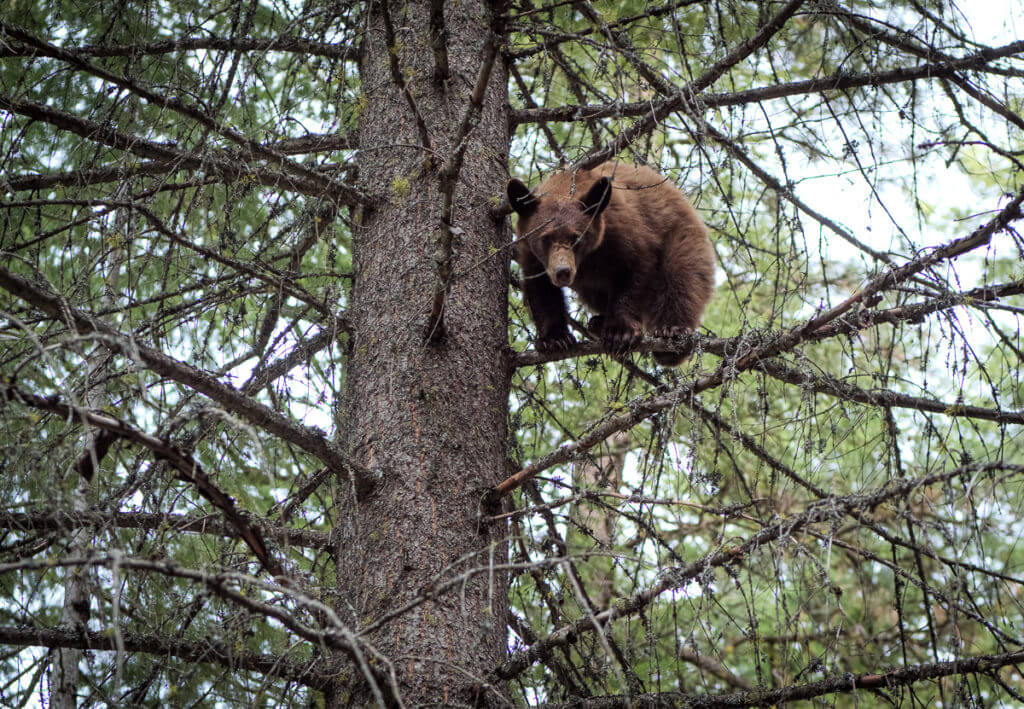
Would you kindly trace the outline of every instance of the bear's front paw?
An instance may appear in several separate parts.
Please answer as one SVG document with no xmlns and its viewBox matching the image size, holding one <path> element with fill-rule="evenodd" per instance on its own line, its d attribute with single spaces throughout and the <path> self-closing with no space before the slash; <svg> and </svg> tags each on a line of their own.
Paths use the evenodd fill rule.
<svg viewBox="0 0 1024 709">
<path fill-rule="evenodd" d="M 677 338 L 691 333 L 691 330 L 682 326 L 662 326 L 654 329 L 651 333 L 652 337 L 665 338 Z"/>
<path fill-rule="evenodd" d="M 610 320 L 601 324 L 600 336 L 604 347 L 607 352 L 614 354 L 622 354 L 636 346 L 642 340 L 642 333 L 639 323 L 627 320 Z"/>
<path fill-rule="evenodd" d="M 544 335 L 537 338 L 535 345 L 537 351 L 543 353 L 550 353 L 563 351 L 568 349 L 576 344 L 575 338 L 566 330 L 562 330 Z"/>
</svg>

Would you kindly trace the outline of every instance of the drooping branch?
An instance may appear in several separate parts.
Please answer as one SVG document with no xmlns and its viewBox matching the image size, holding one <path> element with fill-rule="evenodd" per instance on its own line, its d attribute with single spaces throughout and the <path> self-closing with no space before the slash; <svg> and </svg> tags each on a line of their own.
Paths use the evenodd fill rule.
<svg viewBox="0 0 1024 709">
<path fill-rule="evenodd" d="M 94 651 L 144 653 L 162 657 L 173 657 L 195 663 L 208 663 L 234 670 L 255 672 L 267 677 L 277 677 L 319 689 L 327 688 L 333 671 L 327 666 L 317 670 L 314 663 L 298 662 L 276 655 L 251 653 L 225 644 L 208 637 L 201 640 L 185 640 L 152 634 L 119 633 L 119 638 L 107 631 L 100 632 L 46 628 L 0 627 L 0 644 L 27 647 L 37 646 L 51 648 L 76 648 Z"/>
<path fill-rule="evenodd" d="M 322 43 L 298 37 L 283 36 L 274 38 L 238 37 L 234 38 L 212 37 L 191 37 L 128 45 L 88 45 L 62 48 L 81 56 L 99 58 L 149 56 L 192 51 L 266 52 L 283 52 L 345 60 L 358 57 L 359 44 L 354 42 Z M 0 58 L 40 56 L 39 48 L 18 41 L 0 44 Z"/>
<path fill-rule="evenodd" d="M 10 175 L 0 178 L 0 184 L 11 191 L 41 190 L 57 186 L 72 186 L 79 187 L 121 180 L 129 176 L 145 176 L 160 175 L 195 169 L 184 165 L 178 160 L 153 160 L 126 166 L 116 166 L 49 173 Z M 343 134 L 330 134 L 312 135 L 280 140 L 267 144 L 270 148 L 286 155 L 298 155 L 351 149 L 353 145 L 350 136 Z M 217 150 L 210 153 L 214 158 L 243 165 L 246 161 L 245 154 L 236 150 Z M 228 173 L 222 173 L 221 178 L 230 179 Z"/>
<path fill-rule="evenodd" d="M 116 201 L 97 199 L 86 200 L 68 199 L 48 199 L 44 200 L 22 200 L 6 202 L 0 202 L 0 209 L 45 206 L 49 205 L 58 206 L 105 207 L 113 209 L 122 209 L 135 211 L 142 215 L 157 232 L 178 246 L 195 252 L 209 261 L 219 263 L 255 279 L 266 282 L 278 291 L 306 304 L 319 311 L 323 316 L 344 329 L 348 323 L 344 317 L 334 312 L 326 305 L 313 297 L 281 271 L 266 263 L 254 265 L 227 256 L 215 250 L 206 247 L 173 231 L 150 209 L 142 203 L 133 201 Z"/>
<path fill-rule="evenodd" d="M 911 685 L 918 682 L 956 675 L 975 674 L 992 675 L 1001 668 L 1024 662 L 1024 650 L 998 654 L 967 657 L 955 660 L 898 667 L 867 673 L 842 673 L 812 683 L 734 693 L 697 695 L 678 692 L 624 696 L 595 697 L 575 700 L 571 703 L 549 703 L 538 705 L 546 709 L 616 709 L 628 707 L 681 707 L 687 709 L 741 709 L 747 707 L 770 707 L 793 701 L 807 700 L 830 694 L 852 693 L 862 689 L 889 689 Z"/>
<path fill-rule="evenodd" d="M 370 198 L 351 187 L 312 170 L 304 176 L 291 175 L 278 170 L 271 170 L 262 165 L 235 161 L 213 155 L 187 152 L 166 144 L 123 133 L 106 125 L 28 100 L 0 94 L 0 110 L 18 114 L 43 122 L 91 141 L 144 158 L 214 175 L 229 181 L 236 181 L 247 178 L 265 186 L 333 200 L 349 207 L 371 202 Z"/>
<path fill-rule="evenodd" d="M 166 462 L 176 471 L 178 478 L 193 485 L 201 495 L 221 511 L 228 522 L 235 530 L 267 571 L 274 576 L 285 575 L 285 570 L 280 561 L 269 552 L 259 528 L 249 522 L 236 506 L 233 498 L 217 487 L 195 459 L 166 441 L 138 430 L 117 418 L 105 413 L 62 402 L 55 396 L 43 397 L 21 391 L 8 384 L 0 382 L 0 403 L 18 402 L 29 407 L 50 412 L 69 419 L 76 419 L 145 448 L 152 452 L 157 458 Z"/>
<path fill-rule="evenodd" d="M 526 649 L 512 654 L 507 661 L 493 671 L 492 677 L 497 680 L 509 680 L 518 675 L 553 649 L 571 644 L 583 634 L 593 632 L 595 625 L 605 627 L 616 619 L 632 615 L 649 606 L 667 591 L 680 588 L 710 569 L 740 562 L 768 543 L 788 537 L 814 524 L 835 521 L 853 510 L 868 511 L 889 500 L 907 497 L 916 490 L 972 474 L 976 475 L 1001 471 L 1024 474 L 1024 465 L 997 461 L 961 466 L 947 472 L 916 479 L 896 481 L 871 491 L 841 496 L 831 496 L 811 503 L 805 511 L 764 527 L 741 543 L 718 549 L 685 566 L 664 571 L 657 582 L 641 592 L 613 603 L 612 607 L 592 617 L 582 618 L 549 634 Z"/>
<path fill-rule="evenodd" d="M 203 534 L 230 537 L 238 535 L 236 529 L 219 521 L 215 515 L 186 515 L 169 513 L 113 512 L 56 512 L 30 512 L 26 513 L 0 512 L 0 528 L 12 531 L 69 531 L 85 527 L 96 528 L 137 529 L 157 532 Z M 292 545 L 320 549 L 330 549 L 329 534 L 322 532 L 297 529 L 270 524 L 258 517 L 250 516 L 247 521 L 260 529 L 263 535 L 284 546 Z"/>
<path fill-rule="evenodd" d="M 251 398 L 220 382 L 210 375 L 182 362 L 176 360 L 155 349 L 137 342 L 107 324 L 71 307 L 60 298 L 22 277 L 0 266 L 0 287 L 31 304 L 53 318 L 66 322 L 81 334 L 96 333 L 102 335 L 101 342 L 111 349 L 139 361 L 156 373 L 198 391 L 258 427 L 296 445 L 319 459 L 330 468 L 352 479 L 358 490 L 367 490 L 375 476 L 348 456 L 322 432 L 290 420 Z"/>
<path fill-rule="evenodd" d="M 259 616 L 275 619 L 294 634 L 319 646 L 341 651 L 349 658 L 371 686 L 374 694 L 383 705 L 385 693 L 390 701 L 395 701 L 397 689 L 388 659 L 382 657 L 371 644 L 352 631 L 329 606 L 307 595 L 293 585 L 268 582 L 247 575 L 229 571 L 209 571 L 186 568 L 168 560 L 141 559 L 114 553 L 86 557 L 70 557 L 57 560 L 43 559 L 28 559 L 12 563 L 0 564 L 0 575 L 31 570 L 47 570 L 56 568 L 99 567 L 136 570 L 200 583 L 217 595 Z M 319 624 L 312 626 L 301 620 L 283 607 L 264 602 L 237 587 L 245 585 L 248 589 L 253 588 L 290 598 L 296 603 L 312 612 Z"/>
<path fill-rule="evenodd" d="M 242 134 L 237 130 L 221 122 L 209 115 L 200 107 L 173 96 L 165 96 L 127 77 L 113 73 L 96 65 L 72 51 L 59 47 L 34 36 L 19 28 L 0 20 L 0 31 L 36 49 L 41 55 L 51 57 L 67 63 L 98 78 L 135 94 L 150 103 L 171 110 L 195 121 L 209 130 L 241 146 L 250 152 L 278 166 L 288 174 L 322 185 L 324 194 L 343 193 L 351 188 L 318 171 L 289 159 L 286 155 Z"/>
</svg>

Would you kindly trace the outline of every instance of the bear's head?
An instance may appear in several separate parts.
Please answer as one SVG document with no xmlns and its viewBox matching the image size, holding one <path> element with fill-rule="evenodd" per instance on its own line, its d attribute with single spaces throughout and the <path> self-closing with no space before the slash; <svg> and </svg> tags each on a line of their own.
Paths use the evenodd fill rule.
<svg viewBox="0 0 1024 709">
<path fill-rule="evenodd" d="M 611 197 L 611 180 L 602 176 L 579 198 L 549 193 L 533 193 L 518 179 L 509 180 L 507 194 L 511 207 L 519 216 L 517 230 L 519 236 L 539 262 L 544 265 L 551 282 L 558 287 L 571 286 L 575 278 L 578 264 L 602 243 L 605 227 L 603 213 Z"/>
</svg>

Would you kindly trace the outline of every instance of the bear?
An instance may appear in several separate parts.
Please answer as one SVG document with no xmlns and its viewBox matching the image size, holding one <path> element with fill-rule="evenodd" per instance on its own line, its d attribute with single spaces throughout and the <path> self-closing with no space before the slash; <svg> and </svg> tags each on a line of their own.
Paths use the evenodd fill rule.
<svg viewBox="0 0 1024 709">
<path fill-rule="evenodd" d="M 521 180 L 511 179 L 506 187 L 509 204 L 518 215 L 516 257 L 522 271 L 524 296 L 537 329 L 536 350 L 543 352 L 559 351 L 573 345 L 562 287 L 570 287 L 593 314 L 587 329 L 601 340 L 607 352 L 619 355 L 634 346 L 644 334 L 666 337 L 696 330 L 714 288 L 714 258 L 706 227 L 687 198 L 672 183 L 648 167 L 607 162 L 589 170 L 562 170 L 550 176 L 531 192 Z M 686 354 L 654 353 L 654 359 L 663 366 L 676 366 L 686 358 Z"/>
</svg>

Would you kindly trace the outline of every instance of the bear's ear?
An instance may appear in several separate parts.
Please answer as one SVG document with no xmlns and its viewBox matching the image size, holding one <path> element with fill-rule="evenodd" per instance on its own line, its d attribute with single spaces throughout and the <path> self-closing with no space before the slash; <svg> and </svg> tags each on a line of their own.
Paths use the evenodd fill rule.
<svg viewBox="0 0 1024 709">
<path fill-rule="evenodd" d="M 526 186 L 523 182 L 518 179 L 514 178 L 507 183 L 507 196 L 511 207 L 517 214 L 525 216 L 536 210 L 538 203 L 538 199 Z"/>
<path fill-rule="evenodd" d="M 592 217 L 596 217 L 601 214 L 608 204 L 612 193 L 611 180 L 607 177 L 602 177 L 594 184 L 582 198 L 583 211 Z"/>
</svg>

